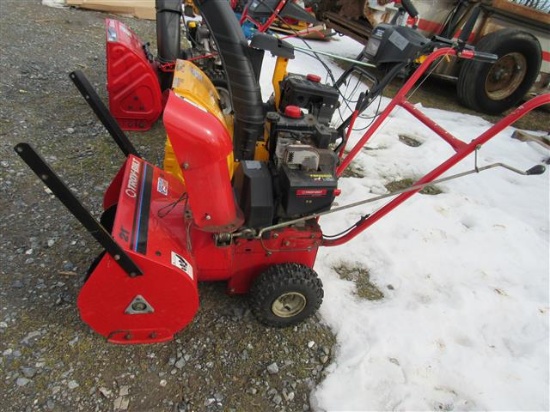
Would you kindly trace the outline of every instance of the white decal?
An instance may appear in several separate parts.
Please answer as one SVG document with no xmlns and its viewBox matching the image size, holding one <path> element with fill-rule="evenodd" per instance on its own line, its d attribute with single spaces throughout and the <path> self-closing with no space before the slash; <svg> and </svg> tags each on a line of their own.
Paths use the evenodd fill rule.
<svg viewBox="0 0 550 412">
<path fill-rule="evenodd" d="M 159 176 L 157 183 L 157 191 L 162 194 L 166 196 L 168 195 L 168 181 L 160 177 Z"/>
<path fill-rule="evenodd" d="M 193 274 L 193 268 L 189 262 L 181 256 L 176 253 L 173 250 L 171 253 L 171 261 L 172 265 L 173 265 L 184 271 L 191 279 L 194 279 Z"/>
<path fill-rule="evenodd" d="M 129 176 L 127 186 L 125 190 L 126 195 L 133 198 L 137 197 L 137 190 L 139 181 L 140 167 L 140 162 L 136 159 L 132 157 L 132 162 Z"/>
</svg>

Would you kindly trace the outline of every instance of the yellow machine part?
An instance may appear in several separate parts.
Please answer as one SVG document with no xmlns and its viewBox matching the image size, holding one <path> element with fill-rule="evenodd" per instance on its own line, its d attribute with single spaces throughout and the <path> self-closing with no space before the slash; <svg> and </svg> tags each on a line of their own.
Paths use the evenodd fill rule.
<svg viewBox="0 0 550 412">
<path fill-rule="evenodd" d="M 281 95 L 281 90 L 280 84 L 281 82 L 287 74 L 288 58 L 278 56 L 276 60 L 275 68 L 272 77 L 272 83 L 274 94 L 275 106 L 278 111 L 279 108 L 280 101 Z"/>
<path fill-rule="evenodd" d="M 207 111 L 215 116 L 227 129 L 231 138 L 233 135 L 233 116 L 230 114 L 225 114 L 219 104 L 219 95 L 215 87 L 205 73 L 200 70 L 197 66 L 190 62 L 185 60 L 177 60 L 175 68 L 174 77 L 172 88 L 177 95 L 189 100 L 203 108 Z M 275 66 L 272 78 L 272 84 L 274 92 L 275 104 L 276 108 L 279 108 L 281 95 L 280 90 L 280 82 L 284 79 L 287 74 L 288 58 L 278 57 Z M 182 173 L 169 139 L 167 138 L 165 146 L 164 170 L 169 172 L 183 181 Z M 267 133 L 264 140 L 257 143 L 256 146 L 254 160 L 266 161 L 270 158 L 267 148 Z M 237 165 L 231 152 L 227 160 L 231 178 Z"/>
<path fill-rule="evenodd" d="M 233 136 L 233 119 L 231 115 L 224 114 L 222 109 L 219 104 L 220 97 L 215 87 L 205 73 L 200 70 L 197 66 L 190 62 L 185 60 L 176 60 L 172 89 L 177 95 L 194 103 L 213 115 L 222 123 L 227 130 L 230 136 Z M 167 139 L 165 146 L 164 169 L 183 181 L 182 173 L 169 139 Z M 232 177 L 235 167 L 233 153 L 231 153 L 227 159 L 230 176 Z"/>
</svg>

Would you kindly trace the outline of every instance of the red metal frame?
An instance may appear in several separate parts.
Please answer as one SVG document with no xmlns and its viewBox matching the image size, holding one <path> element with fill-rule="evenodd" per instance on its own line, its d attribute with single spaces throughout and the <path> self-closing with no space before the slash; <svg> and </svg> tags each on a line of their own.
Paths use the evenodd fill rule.
<svg viewBox="0 0 550 412">
<path fill-rule="evenodd" d="M 267 20 L 263 23 L 254 19 L 249 15 L 248 10 L 248 3 L 245 7 L 241 16 L 240 25 L 243 25 L 247 20 L 253 23 L 257 27 L 259 32 L 263 32 L 267 31 L 273 22 L 278 18 L 279 14 L 289 1 L 293 0 L 283 0 L 278 3 L 277 7 L 273 11 L 273 12 Z"/>
<path fill-rule="evenodd" d="M 469 143 L 463 141 L 455 137 L 449 132 L 429 118 L 406 99 L 406 95 L 434 62 L 436 60 L 445 56 L 455 56 L 466 59 L 471 59 L 475 57 L 475 52 L 467 51 L 460 53 L 452 48 L 442 48 L 431 53 L 408 80 L 372 125 L 343 160 L 337 170 L 337 175 L 340 176 L 395 108 L 399 106 L 403 108 L 445 141 L 457 152 L 413 184 L 422 185 L 433 181 L 504 129 L 509 126 L 535 108 L 550 103 L 550 93 L 535 97 L 519 107 Z M 331 239 L 323 239 L 322 246 L 337 246 L 349 241 L 386 215 L 413 195 L 422 189 L 418 188 L 399 195 L 365 219 L 343 236 Z"/>
</svg>

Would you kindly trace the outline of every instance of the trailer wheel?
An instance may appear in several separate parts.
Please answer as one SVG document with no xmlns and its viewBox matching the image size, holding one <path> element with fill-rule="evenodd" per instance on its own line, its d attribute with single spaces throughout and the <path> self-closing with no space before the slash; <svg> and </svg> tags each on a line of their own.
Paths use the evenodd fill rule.
<svg viewBox="0 0 550 412">
<path fill-rule="evenodd" d="M 493 64 L 471 60 L 463 61 L 458 78 L 457 93 L 460 103 L 472 109 L 489 114 L 498 114 L 515 106 L 527 93 L 537 78 L 542 60 L 541 46 L 535 36 L 527 32 L 515 29 L 505 29 L 485 35 L 476 45 L 476 50 L 496 54 L 500 58 Z"/>
<path fill-rule="evenodd" d="M 280 328 L 296 325 L 314 314 L 319 308 L 324 296 L 322 284 L 315 271 L 304 265 L 293 263 L 285 263 L 271 266 L 256 278 L 250 292 L 250 303 L 252 312 L 259 321 L 268 326 Z"/>
</svg>

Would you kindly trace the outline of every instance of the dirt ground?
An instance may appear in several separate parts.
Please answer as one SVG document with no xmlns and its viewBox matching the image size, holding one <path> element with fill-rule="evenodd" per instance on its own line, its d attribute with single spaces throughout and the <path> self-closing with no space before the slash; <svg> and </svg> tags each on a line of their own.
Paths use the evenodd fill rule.
<svg viewBox="0 0 550 412">
<path fill-rule="evenodd" d="M 334 336 L 316 317 L 292 329 L 278 330 L 263 327 L 251 316 L 245 297 L 227 297 L 223 284 L 200 285 L 201 307 L 195 321 L 168 343 L 145 346 L 118 346 L 107 343 L 80 320 L 75 302 L 88 265 L 101 250 L 98 244 L 47 190 L 14 152 L 13 147 L 20 142 L 29 142 L 42 154 L 95 216 L 100 216 L 102 193 L 122 162 L 123 156 L 70 81 L 67 73 L 74 70 L 82 70 L 106 102 L 104 20 L 108 14 L 72 9 L 57 9 L 41 6 L 39 0 L 1 0 L 0 9 L 0 293 L 0 404 L 5 411 L 109 411 L 274 410 L 301 411 L 311 409 L 309 396 L 312 387 L 321 380 L 336 348 Z M 131 139 L 146 159 L 157 164 L 162 160 L 164 133 L 160 122 L 149 133 L 130 133 Z M 145 40 L 150 40 L 154 49 L 155 23 L 117 16 Z M 520 127 L 535 129 L 548 128 L 548 112 L 541 112 Z"/>
<path fill-rule="evenodd" d="M 310 409 L 309 394 L 330 363 L 334 342 L 333 334 L 315 318 L 297 327 L 283 330 L 269 329 L 259 324 L 250 313 L 245 297 L 227 297 L 223 284 L 200 285 L 201 308 L 195 320 L 171 342 L 146 346 L 115 346 L 91 331 L 79 318 L 75 302 L 87 267 L 100 250 L 98 244 L 45 188 L 17 156 L 12 148 L 19 142 L 30 142 L 50 162 L 86 206 L 99 217 L 103 192 L 122 161 L 122 155 L 71 82 L 67 74 L 73 70 L 82 70 L 106 102 L 104 20 L 107 14 L 71 9 L 55 9 L 42 6 L 38 0 L 2 1 L 0 13 L 0 128 L 1 144 L 0 177 L 0 253 L 2 264 L 0 268 L 0 404 L 3 411 L 97 411 L 276 410 L 301 411 Z M 151 132 L 130 134 L 131 139 L 148 160 L 157 164 L 162 160 L 164 133 L 159 123 Z M 143 39 L 155 39 L 154 22 L 116 17 L 128 24 Z"/>
</svg>

